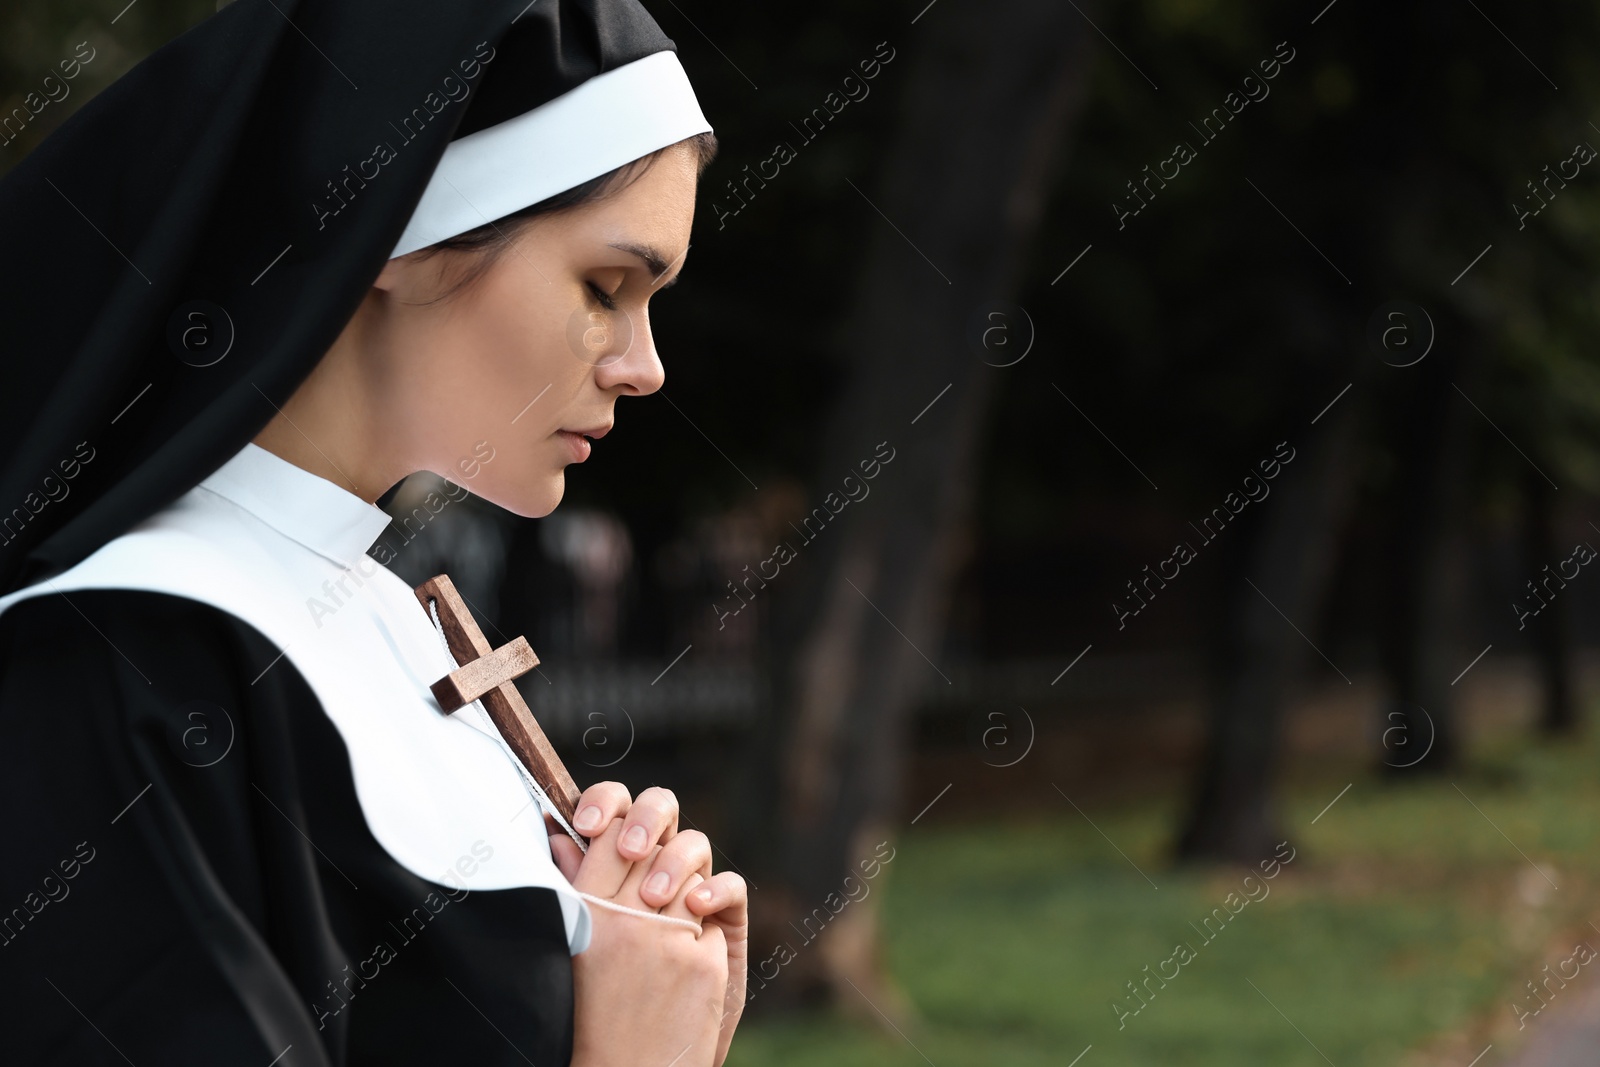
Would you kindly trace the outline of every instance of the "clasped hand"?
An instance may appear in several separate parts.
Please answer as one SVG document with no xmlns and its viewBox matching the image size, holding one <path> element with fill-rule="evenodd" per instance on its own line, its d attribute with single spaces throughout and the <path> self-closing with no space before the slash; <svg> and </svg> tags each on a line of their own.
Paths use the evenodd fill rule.
<svg viewBox="0 0 1600 1067">
<path fill-rule="evenodd" d="M 679 806 L 672 791 L 653 786 L 632 799 L 621 783 L 607 782 L 592 786 L 579 798 L 573 828 L 591 839 L 587 854 L 546 816 L 552 854 L 561 872 L 577 889 L 622 906 L 695 922 L 702 928 L 698 936 L 689 929 L 599 907 L 591 908 L 593 930 L 589 947 L 573 958 L 575 1015 L 573 1067 L 650 1064 L 721 1067 L 744 1006 L 748 927 L 747 894 L 744 879 L 732 872 L 713 873 L 710 842 L 700 831 L 678 829 Z"/>
</svg>

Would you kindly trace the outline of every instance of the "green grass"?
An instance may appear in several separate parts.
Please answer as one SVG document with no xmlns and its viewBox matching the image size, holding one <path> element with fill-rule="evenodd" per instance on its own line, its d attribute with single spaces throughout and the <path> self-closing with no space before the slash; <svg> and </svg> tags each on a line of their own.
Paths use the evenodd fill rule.
<svg viewBox="0 0 1600 1067">
<path fill-rule="evenodd" d="M 1516 1042 L 1504 1034 L 1511 998 L 1556 952 L 1588 931 L 1590 889 L 1600 882 L 1600 750 L 1592 743 L 1547 747 L 1519 740 L 1474 754 L 1468 767 L 1448 780 L 1394 787 L 1365 776 L 1313 826 L 1311 821 L 1353 775 L 1315 779 L 1287 795 L 1285 825 L 1298 852 L 1261 901 L 1250 903 L 1208 944 L 1190 928 L 1238 886 L 1243 871 L 1175 872 L 1161 862 L 1176 804 L 1156 801 L 1118 811 L 1090 811 L 1100 828 L 1161 887 L 1156 890 L 1069 806 L 1041 797 L 1041 819 L 1028 825 L 918 827 L 902 839 L 881 890 L 890 970 L 922 1017 L 905 1038 L 883 1028 L 826 1017 L 746 1022 L 728 1060 L 734 1067 L 1065 1065 L 1092 1043 L 1079 1067 L 1112 1065 L 1370 1067 L 1398 1064 L 1434 1036 L 1468 1029 L 1493 1033 L 1498 1057 Z M 1109 1002 L 1183 940 L 1197 948 L 1196 957 L 1120 1032 Z M 1545 868 L 1557 891 L 1519 854 L 1518 848 Z"/>
</svg>

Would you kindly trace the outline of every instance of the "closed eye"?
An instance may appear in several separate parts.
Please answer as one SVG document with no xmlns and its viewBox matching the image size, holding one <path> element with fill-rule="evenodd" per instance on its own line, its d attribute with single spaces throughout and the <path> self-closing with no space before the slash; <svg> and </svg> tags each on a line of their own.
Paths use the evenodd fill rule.
<svg viewBox="0 0 1600 1067">
<path fill-rule="evenodd" d="M 600 305 L 609 310 L 617 310 L 618 306 L 610 294 L 607 294 L 604 290 L 594 283 L 586 283 Z"/>
</svg>

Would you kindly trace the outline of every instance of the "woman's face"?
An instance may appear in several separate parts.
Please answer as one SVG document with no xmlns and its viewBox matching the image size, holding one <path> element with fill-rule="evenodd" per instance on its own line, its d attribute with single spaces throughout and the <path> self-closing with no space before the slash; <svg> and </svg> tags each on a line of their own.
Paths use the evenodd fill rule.
<svg viewBox="0 0 1600 1067">
<path fill-rule="evenodd" d="M 563 498 L 566 465 L 583 460 L 615 422 L 617 397 L 650 394 L 661 387 L 665 375 L 648 322 L 648 298 L 675 280 L 688 250 L 697 178 L 697 157 L 687 145 L 673 145 L 629 184 L 596 202 L 525 223 L 487 272 L 451 299 L 424 306 L 470 265 L 471 253 L 391 259 L 375 284 L 384 312 L 374 318 L 379 366 L 370 368 L 375 398 L 396 418 L 405 470 L 431 470 L 517 515 L 547 515 Z"/>
</svg>

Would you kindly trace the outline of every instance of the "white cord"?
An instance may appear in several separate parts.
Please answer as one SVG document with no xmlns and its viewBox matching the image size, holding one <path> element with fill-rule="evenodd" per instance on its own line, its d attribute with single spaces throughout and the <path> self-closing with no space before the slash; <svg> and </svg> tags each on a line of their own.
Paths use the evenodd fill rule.
<svg viewBox="0 0 1600 1067">
<path fill-rule="evenodd" d="M 494 729 L 492 737 L 509 759 L 544 812 L 552 816 L 585 855 L 588 849 L 587 843 L 577 834 L 560 813 L 545 791 L 515 756 L 482 706 L 480 699 L 475 699 L 469 706 L 475 708 Z M 693 921 L 629 907 L 584 891 L 576 891 L 578 895 L 590 903 L 607 909 L 693 930 L 698 936 L 702 930 L 701 925 Z M 437 601 L 431 597 L 428 602 L 430 612 L 443 649 L 454 670 L 460 667 L 451 651 L 437 612 Z"/>
<path fill-rule="evenodd" d="M 630 914 L 665 923 L 687 927 L 695 932 L 697 936 L 702 932 L 702 925 L 692 921 L 641 910 L 619 904 L 580 890 L 579 895 L 591 903 L 615 911 Z"/>
</svg>

